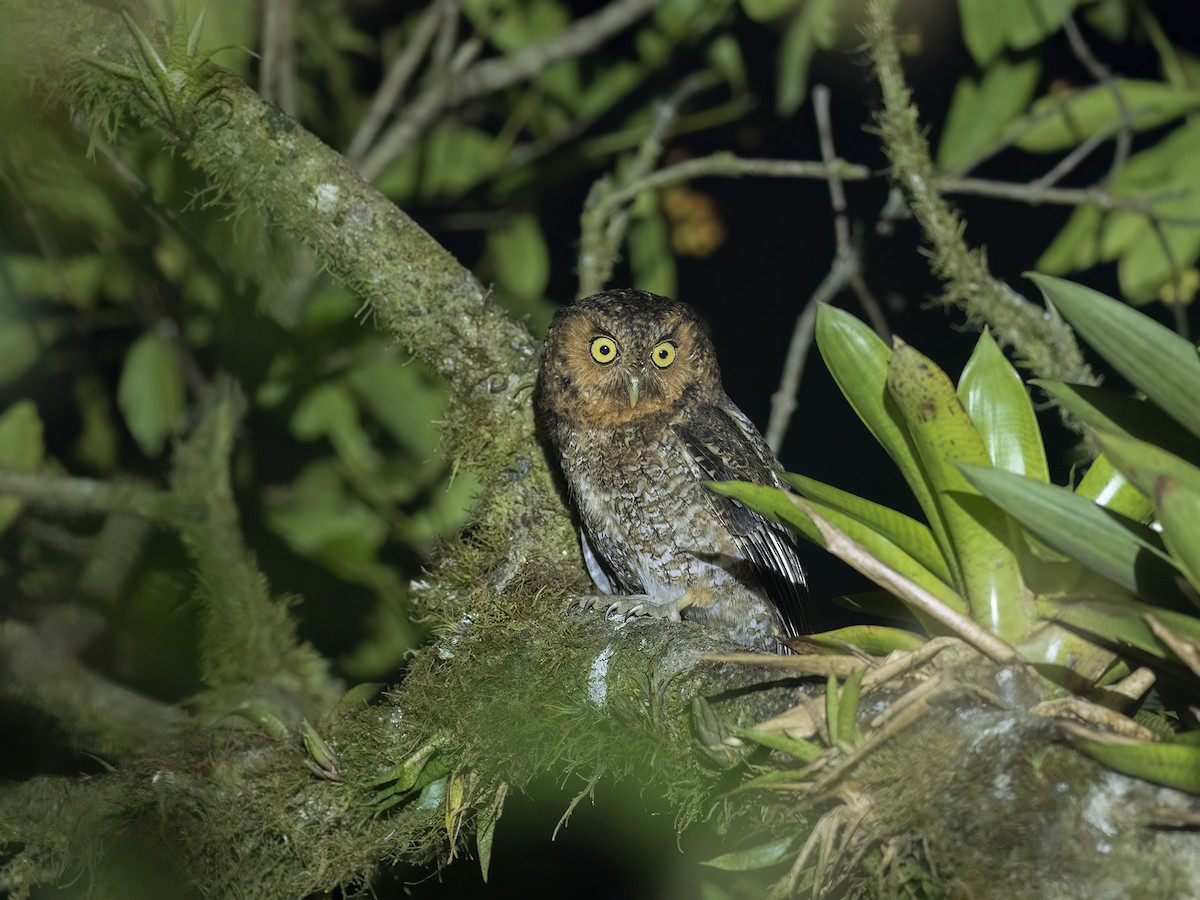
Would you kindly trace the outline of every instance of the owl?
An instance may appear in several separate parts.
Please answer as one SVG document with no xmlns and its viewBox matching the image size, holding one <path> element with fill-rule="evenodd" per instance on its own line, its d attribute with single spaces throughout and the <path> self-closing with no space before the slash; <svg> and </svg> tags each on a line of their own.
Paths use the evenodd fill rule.
<svg viewBox="0 0 1200 900">
<path fill-rule="evenodd" d="M 686 304 L 643 291 L 622 289 L 600 292 L 561 309 L 551 323 L 541 354 L 536 399 L 540 426 L 558 457 L 578 519 L 583 558 L 601 595 L 580 598 L 584 607 L 604 604 L 613 614 L 707 621 L 740 643 L 759 649 L 777 649 L 777 637 L 804 633 L 807 585 L 793 535 L 781 526 L 704 486 L 705 481 L 737 480 L 779 487 L 779 464 L 756 428 L 725 393 L 712 343 L 699 317 Z"/>
</svg>

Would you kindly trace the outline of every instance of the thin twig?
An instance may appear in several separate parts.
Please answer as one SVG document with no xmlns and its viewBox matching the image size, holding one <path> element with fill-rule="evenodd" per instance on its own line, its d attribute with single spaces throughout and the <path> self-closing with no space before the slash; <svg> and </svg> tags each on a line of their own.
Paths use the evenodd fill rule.
<svg viewBox="0 0 1200 900">
<path fill-rule="evenodd" d="M 347 158 L 356 165 L 361 162 L 387 119 L 397 106 L 406 88 L 429 49 L 443 16 L 444 2 L 436 2 L 427 8 L 419 19 L 403 49 L 399 52 L 389 66 L 386 74 L 374 96 L 367 112 L 355 133 L 346 151 Z"/>
<path fill-rule="evenodd" d="M 627 171 L 622 188 L 614 188 L 610 178 L 602 178 L 592 185 L 581 215 L 581 247 L 579 257 L 580 296 L 587 296 L 601 289 L 611 275 L 620 246 L 628 228 L 630 213 L 628 209 L 605 202 L 606 197 L 618 190 L 626 190 L 647 178 L 662 153 L 667 134 L 683 103 L 693 95 L 713 84 L 713 77 L 707 73 L 699 73 L 686 78 L 671 95 L 657 105 L 650 130 L 641 143 Z M 643 188 L 638 188 L 631 196 L 636 196 Z"/>
<path fill-rule="evenodd" d="M 265 0 L 263 7 L 263 55 L 261 89 L 264 99 L 274 102 L 288 115 L 295 116 L 298 109 L 295 50 L 295 23 L 297 8 L 297 0 Z"/>
<path fill-rule="evenodd" d="M 161 524 L 168 524 L 174 519 L 175 499 L 166 491 L 137 484 L 119 484 L 94 479 L 71 477 L 45 472 L 35 473 L 0 468 L 0 495 L 15 496 L 37 507 L 80 513 L 131 513 Z"/>
<path fill-rule="evenodd" d="M 1174 191 L 1152 198 L 1118 196 L 1098 187 L 1081 188 L 1039 187 L 1036 183 L 1018 183 L 966 177 L 943 176 L 934 179 L 934 186 L 943 193 L 971 195 L 1011 200 L 1034 205 L 1094 206 L 1102 210 L 1123 210 L 1155 218 L 1165 224 L 1187 227 L 1200 226 L 1200 218 L 1190 217 L 1158 216 L 1154 211 L 1154 204 L 1187 196 L 1187 191 Z"/>
<path fill-rule="evenodd" d="M 497 92 L 536 75 L 555 62 L 583 56 L 632 24 L 664 0 L 616 0 L 594 14 L 579 19 L 558 35 L 510 56 L 487 59 L 465 70 L 460 69 L 435 80 L 400 119 L 385 131 L 362 161 L 359 170 L 367 180 L 375 180 L 397 158 L 407 150 L 415 139 L 444 109 L 481 96 Z"/>
<path fill-rule="evenodd" d="M 1112 93 L 1120 118 L 1120 125 L 1116 137 L 1116 146 L 1109 172 L 1104 181 L 1104 185 L 1108 186 L 1124 166 L 1128 159 L 1132 144 L 1133 122 L 1133 114 L 1118 85 L 1111 71 L 1095 57 L 1086 43 L 1069 9 L 1063 17 L 1063 26 L 1073 53 L 1094 79 L 1104 85 Z"/>
<path fill-rule="evenodd" d="M 873 175 L 868 167 L 836 159 L 826 162 L 804 161 L 758 158 L 740 158 L 729 152 L 719 152 L 708 156 L 685 160 L 650 173 L 636 181 L 628 184 L 597 201 L 595 209 L 602 213 L 630 202 L 644 191 L 654 190 L 704 177 L 735 177 L 752 176 L 807 179 L 825 179 L 840 177 L 856 181 L 867 180 Z"/>
<path fill-rule="evenodd" d="M 858 280 L 860 296 L 873 301 L 861 276 L 861 262 L 859 253 L 852 243 L 847 215 L 842 166 L 836 155 L 830 116 L 830 92 L 824 85 L 816 85 L 812 93 L 825 178 L 834 215 L 835 257 L 828 272 L 797 318 L 783 368 L 779 387 L 772 396 L 770 416 L 765 436 L 768 447 L 778 453 L 794 410 L 805 363 L 812 341 L 819 304 L 829 302 L 853 281 Z"/>
</svg>

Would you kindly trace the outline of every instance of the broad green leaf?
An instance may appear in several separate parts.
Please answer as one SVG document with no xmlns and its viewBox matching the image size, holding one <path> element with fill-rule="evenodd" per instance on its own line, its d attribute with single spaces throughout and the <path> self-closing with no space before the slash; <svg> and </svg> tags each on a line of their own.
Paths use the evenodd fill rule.
<svg viewBox="0 0 1200 900">
<path fill-rule="evenodd" d="M 808 76 L 812 58 L 817 48 L 827 48 L 832 46 L 836 30 L 837 0 L 804 0 L 804 5 L 785 33 L 779 52 L 776 96 L 776 109 L 779 117 L 790 117 L 804 102 L 808 93 Z"/>
<path fill-rule="evenodd" d="M 948 585 L 886 537 L 867 524 L 852 516 L 814 500 L 809 500 L 810 505 L 822 516 L 845 533 L 874 556 L 909 579 L 924 588 L 954 610 L 961 612 L 966 608 L 960 596 Z M 789 493 L 775 488 L 736 482 L 707 482 L 708 486 L 718 493 L 735 498 L 761 513 L 795 528 L 809 540 L 823 547 L 824 540 L 812 521 L 791 501 Z M 923 622 L 928 622 L 926 618 L 918 613 L 918 618 Z"/>
<path fill-rule="evenodd" d="M 937 150 L 937 166 L 940 171 L 952 173 L 964 170 L 987 153 L 998 141 L 1006 125 L 1027 106 L 1036 87 L 1041 68 L 1038 59 L 1030 58 L 1014 64 L 999 59 L 989 67 L 978 84 L 969 76 L 965 76 L 957 83 Z"/>
<path fill-rule="evenodd" d="M 1125 249 L 1118 262 L 1118 282 L 1123 296 L 1134 302 L 1143 304 L 1156 299 L 1162 286 L 1170 282 L 1179 271 L 1189 269 L 1200 255 L 1200 227 L 1166 225 L 1157 230 L 1147 221 L 1138 238 Z M 1184 200 L 1157 205 L 1156 214 L 1169 221 L 1172 216 L 1193 221 L 1200 217 L 1200 196 L 1193 195 Z"/>
<path fill-rule="evenodd" d="M 440 436 L 434 422 L 440 420 L 445 407 L 446 393 L 428 374 L 424 368 L 404 359 L 393 357 L 382 357 L 356 366 L 347 373 L 346 382 L 365 410 L 384 427 L 396 442 L 407 449 L 413 458 L 424 461 L 435 453 Z"/>
<path fill-rule="evenodd" d="M 118 451 L 118 435 L 114 420 L 109 390 L 101 378 L 92 374 L 83 374 L 76 379 L 72 388 L 80 421 L 80 432 L 73 449 L 79 460 L 92 469 L 103 474 L 109 474 L 116 467 Z"/>
<path fill-rule="evenodd" d="M 1162 536 L 1165 544 L 1195 590 L 1200 591 L 1200 490 L 1184 486 L 1169 477 L 1159 480 L 1156 499 L 1157 517 L 1163 528 Z"/>
<path fill-rule="evenodd" d="M 1158 743 L 1112 743 L 1101 741 L 1078 740 L 1074 743 L 1078 749 L 1116 771 L 1159 784 L 1200 795 L 1200 746 L 1187 743 L 1162 742 Z"/>
<path fill-rule="evenodd" d="M 1076 208 L 1067 223 L 1034 264 L 1038 271 L 1048 275 L 1061 275 L 1076 270 L 1089 268 L 1100 261 L 1101 247 L 1101 229 L 1105 221 L 1105 214 L 1096 206 L 1084 205 Z"/>
<path fill-rule="evenodd" d="M 965 43 L 978 66 L 986 66 L 999 55 L 1005 44 L 1005 4 L 992 0 L 958 0 L 960 22 Z"/>
<path fill-rule="evenodd" d="M 37 333 L 31 325 L 23 320 L 0 315 L 0 387 L 7 385 L 25 373 L 38 359 L 41 353 L 41 348 Z"/>
<path fill-rule="evenodd" d="M 487 252 L 500 290 L 523 300 L 540 299 L 545 292 L 550 276 L 550 264 L 548 248 L 539 222 L 532 214 L 524 213 L 512 217 L 488 232 L 486 242 Z"/>
<path fill-rule="evenodd" d="M 727 81 L 736 94 L 746 91 L 747 83 L 745 64 L 739 43 L 732 34 L 723 34 L 715 39 L 708 47 L 705 54 L 710 67 Z"/>
<path fill-rule="evenodd" d="M 1077 690 L 1081 679 L 1093 685 L 1109 671 L 1117 657 L 1112 651 L 1057 621 L 1044 621 L 1037 624 L 1031 632 L 1015 644 L 1022 656 L 1036 664 L 1041 675 L 1070 690 Z"/>
<path fill-rule="evenodd" d="M 740 0 L 740 4 L 744 12 L 750 19 L 761 22 L 769 21 L 777 18 L 797 6 L 802 0 Z"/>
<path fill-rule="evenodd" d="M 1062 95 L 1055 94 L 1044 97 L 1034 103 L 1028 115 L 1013 121 L 1005 131 L 1021 149 L 1031 152 L 1055 152 L 1071 148 L 1094 136 L 1121 127 L 1122 115 L 1113 89 L 1119 90 L 1131 117 L 1133 131 L 1141 131 L 1156 127 L 1200 106 L 1200 92 L 1162 82 L 1117 78 L 1109 85 L 1088 86 Z"/>
<path fill-rule="evenodd" d="M 1028 49 L 1061 29 L 1063 18 L 1083 0 L 998 0 L 1005 9 L 1005 28 L 1008 45 L 1017 50 Z"/>
<path fill-rule="evenodd" d="M 1119 641 L 1164 660 L 1177 661 L 1175 654 L 1156 637 L 1147 623 L 1147 616 L 1152 616 L 1173 632 L 1200 642 L 1200 619 L 1172 610 L 1124 598 L 1097 598 L 1050 600 L 1051 605 L 1058 610 L 1056 619 L 1109 642 Z"/>
<path fill-rule="evenodd" d="M 886 656 L 894 651 L 908 652 L 918 649 L 926 643 L 926 638 L 907 630 L 879 625 L 855 625 L 817 634 L 803 635 L 803 641 L 837 652 L 843 652 L 850 646 L 874 656 Z"/>
<path fill-rule="evenodd" d="M 1194 434 L 1200 436 L 1200 357 L 1191 343 L 1143 314 L 1118 301 L 1083 286 L 1048 276 L 1031 273 L 1030 277 L 1082 338 L 1132 384 Z"/>
<path fill-rule="evenodd" d="M 1153 500 L 1156 496 L 1162 479 L 1170 479 L 1194 491 L 1200 491 L 1200 468 L 1159 447 L 1133 438 L 1101 431 L 1095 437 L 1112 464 L 1122 471 L 1137 488 Z"/>
<path fill-rule="evenodd" d="M 975 487 L 1045 543 L 1121 586 L 1153 596 L 1153 590 L 1169 588 L 1174 579 L 1174 567 L 1153 531 L 1139 523 L 1123 519 L 1066 489 L 987 467 L 960 464 L 959 469 Z"/>
<path fill-rule="evenodd" d="M 1027 632 L 1032 622 L 1025 605 L 1025 590 L 1014 553 L 1005 543 L 1010 526 L 1004 513 L 984 498 L 963 476 L 953 463 L 991 464 L 984 442 L 961 404 L 948 377 L 934 363 L 914 349 L 898 340 L 888 370 L 887 387 L 908 427 L 950 539 L 947 555 L 953 554 L 960 580 L 955 585 L 965 597 L 973 619 L 992 633 L 1010 642 Z"/>
<path fill-rule="evenodd" d="M 21 400 L 8 407 L 0 416 L 0 467 L 20 471 L 34 471 L 41 466 L 45 453 L 43 427 L 35 403 L 30 400 Z M 12 496 L 0 496 L 0 532 L 6 530 L 19 515 L 23 507 L 22 501 Z"/>
<path fill-rule="evenodd" d="M 1083 17 L 1090 26 L 1102 34 L 1112 43 L 1119 44 L 1128 38 L 1132 7 L 1126 0 L 1099 0 L 1083 11 Z"/>
<path fill-rule="evenodd" d="M 887 374 L 892 352 L 868 326 L 847 312 L 827 305 L 818 308 L 815 330 L 816 342 L 827 367 L 841 391 L 856 413 L 894 462 L 920 505 L 943 556 L 955 577 L 957 561 L 949 554 L 949 538 L 925 473 L 918 461 L 912 438 L 894 401 L 887 389 Z"/>
<path fill-rule="evenodd" d="M 959 380 L 957 395 L 984 443 L 993 467 L 1046 482 L 1050 479 L 1039 425 L 1023 381 L 985 329 Z"/>
<path fill-rule="evenodd" d="M 1068 410 L 1086 425 L 1100 432 L 1129 436 L 1153 444 L 1185 458 L 1200 460 L 1200 441 L 1181 429 L 1161 408 L 1149 401 L 1105 388 L 1034 379 L 1031 383 L 1043 389 L 1054 401 Z"/>
<path fill-rule="evenodd" d="M 1142 522 L 1153 510 L 1152 501 L 1132 484 L 1102 453 L 1092 464 L 1077 486 L 1074 493 L 1132 521 Z"/>
<path fill-rule="evenodd" d="M 166 441 L 178 427 L 185 409 L 185 393 L 181 363 L 178 354 L 169 341 L 154 332 L 148 332 L 134 344 L 127 354 L 118 384 L 118 405 L 129 429 L 142 451 L 149 457 L 155 457 L 161 452 Z"/>
<path fill-rule="evenodd" d="M 674 296 L 676 292 L 676 260 L 671 248 L 669 228 L 663 213 L 656 203 L 647 209 L 638 211 L 629 229 L 626 245 L 634 286 L 639 289 L 666 296 Z"/>
<path fill-rule="evenodd" d="M 794 838 L 788 837 L 743 850 L 722 854 L 709 860 L 701 861 L 703 865 L 726 871 L 746 871 L 764 868 L 778 864 L 790 856 Z"/>
<path fill-rule="evenodd" d="M 928 526 L 890 508 L 807 477 L 786 472 L 782 478 L 804 497 L 819 502 L 828 508 L 842 512 L 858 520 L 886 538 L 948 585 L 952 580 L 950 570 Z"/>
</svg>

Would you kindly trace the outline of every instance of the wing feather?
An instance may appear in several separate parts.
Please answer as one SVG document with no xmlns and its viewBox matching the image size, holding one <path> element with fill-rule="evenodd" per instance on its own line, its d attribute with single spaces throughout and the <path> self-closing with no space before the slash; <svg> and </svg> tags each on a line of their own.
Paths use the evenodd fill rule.
<svg viewBox="0 0 1200 900">
<path fill-rule="evenodd" d="M 806 574 L 801 564 L 795 538 L 791 532 L 732 498 L 707 491 L 709 501 L 725 525 L 737 539 L 769 598 L 779 613 L 788 635 L 807 632 L 806 602 L 808 595 Z M 688 421 L 673 425 L 692 462 L 706 480 L 721 481 L 736 480 L 782 488 L 778 475 L 778 462 L 755 427 L 728 398 L 724 397 L 719 405 L 701 407 L 689 411 Z"/>
</svg>

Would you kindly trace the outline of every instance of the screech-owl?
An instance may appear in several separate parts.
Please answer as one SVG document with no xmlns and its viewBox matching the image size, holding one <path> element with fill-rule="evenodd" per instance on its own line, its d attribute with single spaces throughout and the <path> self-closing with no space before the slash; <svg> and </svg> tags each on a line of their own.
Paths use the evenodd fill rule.
<svg viewBox="0 0 1200 900">
<path fill-rule="evenodd" d="M 604 596 L 582 598 L 583 606 L 603 604 L 616 613 L 709 621 L 738 642 L 761 649 L 777 649 L 776 637 L 804 633 L 807 586 L 792 533 L 755 512 L 704 487 L 703 481 L 738 480 L 779 487 L 779 464 L 755 427 L 724 392 L 714 347 L 700 319 L 686 304 L 643 291 L 622 290 L 600 292 L 559 310 L 550 327 L 541 354 L 537 400 L 540 422 L 557 455 L 579 517 L 582 550 L 590 575 Z"/>
</svg>

